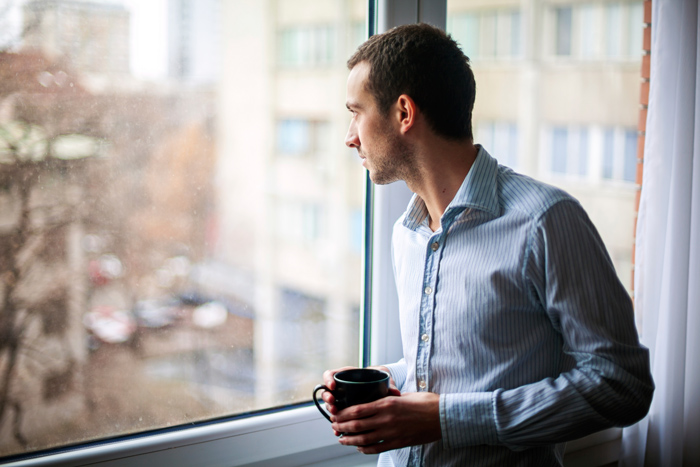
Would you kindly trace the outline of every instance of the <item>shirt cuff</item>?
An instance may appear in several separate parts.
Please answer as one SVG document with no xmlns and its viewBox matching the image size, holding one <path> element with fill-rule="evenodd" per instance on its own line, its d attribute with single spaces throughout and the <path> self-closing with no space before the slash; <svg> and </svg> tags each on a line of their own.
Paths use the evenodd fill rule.
<svg viewBox="0 0 700 467">
<path fill-rule="evenodd" d="M 398 389 L 403 392 L 402 388 L 406 382 L 408 369 L 404 359 L 403 358 L 397 362 L 392 364 L 383 365 L 388 369 L 393 380 L 397 388 Z"/>
<path fill-rule="evenodd" d="M 477 445 L 498 445 L 498 437 L 494 412 L 493 392 L 476 392 L 478 393 L 440 394 L 440 419 L 442 435 L 442 443 L 445 450 Z"/>
</svg>

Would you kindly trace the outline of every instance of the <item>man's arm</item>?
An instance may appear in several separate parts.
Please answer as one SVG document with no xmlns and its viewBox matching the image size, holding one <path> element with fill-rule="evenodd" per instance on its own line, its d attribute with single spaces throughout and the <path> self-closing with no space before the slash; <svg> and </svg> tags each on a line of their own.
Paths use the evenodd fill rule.
<svg viewBox="0 0 700 467">
<path fill-rule="evenodd" d="M 444 448 L 456 448 L 479 444 L 504 445 L 516 450 L 524 447 L 551 444 L 575 439 L 612 426 L 626 426 L 642 418 L 648 411 L 654 387 L 649 368 L 648 350 L 639 344 L 630 297 L 618 279 L 598 233 L 579 204 L 572 200 L 558 203 L 542 215 L 531 233 L 524 272 L 525 282 L 529 285 L 531 300 L 542 308 L 563 340 L 562 365 L 566 367 L 560 375 L 512 389 L 498 389 L 491 392 L 441 395 L 440 408 Z"/>
</svg>

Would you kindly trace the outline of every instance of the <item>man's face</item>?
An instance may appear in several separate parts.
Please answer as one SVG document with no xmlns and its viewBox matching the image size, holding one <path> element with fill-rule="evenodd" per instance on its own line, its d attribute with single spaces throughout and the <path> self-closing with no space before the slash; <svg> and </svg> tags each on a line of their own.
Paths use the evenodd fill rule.
<svg viewBox="0 0 700 467">
<path fill-rule="evenodd" d="M 377 184 L 387 184 L 399 180 L 404 180 L 413 167 L 413 153 L 408 145 L 403 141 L 398 122 L 391 121 L 394 114 L 393 106 L 386 116 L 380 112 L 373 97 L 366 88 L 370 67 L 367 62 L 360 62 L 351 70 L 347 84 L 347 99 L 346 106 L 352 114 L 352 118 L 345 142 L 348 147 L 357 149 L 359 155 L 362 160 L 362 165 L 369 171 L 371 180 Z"/>
</svg>

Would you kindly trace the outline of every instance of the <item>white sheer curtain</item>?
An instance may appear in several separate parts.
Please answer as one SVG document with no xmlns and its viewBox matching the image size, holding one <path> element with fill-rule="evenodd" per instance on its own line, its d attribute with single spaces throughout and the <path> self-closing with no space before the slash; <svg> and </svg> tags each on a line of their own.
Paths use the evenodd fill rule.
<svg viewBox="0 0 700 467">
<path fill-rule="evenodd" d="M 653 0 L 650 91 L 645 148 L 643 181 L 637 231 L 635 283 L 635 301 L 640 322 L 642 343 L 650 348 L 653 375 L 657 387 L 649 414 L 642 422 L 624 431 L 622 466 L 700 466 L 700 59 L 700 24 L 697 0 Z"/>
</svg>

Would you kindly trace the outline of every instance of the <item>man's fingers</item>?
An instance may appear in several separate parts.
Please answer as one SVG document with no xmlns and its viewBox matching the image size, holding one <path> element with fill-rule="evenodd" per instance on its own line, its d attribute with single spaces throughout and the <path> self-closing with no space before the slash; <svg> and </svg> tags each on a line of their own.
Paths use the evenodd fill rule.
<svg viewBox="0 0 700 467">
<path fill-rule="evenodd" d="M 338 371 L 336 370 L 326 370 L 323 374 L 323 379 L 324 385 L 331 389 L 331 390 L 335 389 L 335 380 L 333 379 L 333 375 Z"/>
<path fill-rule="evenodd" d="M 341 422 L 347 420 L 367 419 L 379 413 L 392 409 L 398 401 L 397 396 L 391 394 L 388 396 L 369 403 L 356 405 L 345 409 L 339 413 L 338 421 Z"/>
<path fill-rule="evenodd" d="M 367 445 L 358 446 L 357 449 L 360 452 L 364 454 L 377 454 L 388 451 L 396 449 L 403 447 L 399 441 L 389 440 L 381 440 L 378 442 L 373 444 Z"/>
<path fill-rule="evenodd" d="M 358 451 L 364 454 L 376 454 L 402 447 L 399 441 L 394 439 L 384 439 L 376 432 L 370 432 L 353 435 L 354 434 L 344 434 L 339 439 L 340 444 L 357 447 Z"/>
<path fill-rule="evenodd" d="M 322 398 L 324 402 L 331 405 L 335 403 L 335 398 L 332 393 L 329 392 L 324 390 L 322 394 Z"/>
<path fill-rule="evenodd" d="M 337 373 L 341 371 L 353 369 L 358 368 L 356 367 L 346 366 L 338 369 L 326 370 L 323 374 L 323 378 L 324 384 L 332 390 L 335 389 L 336 382 L 332 377 Z"/>
</svg>

